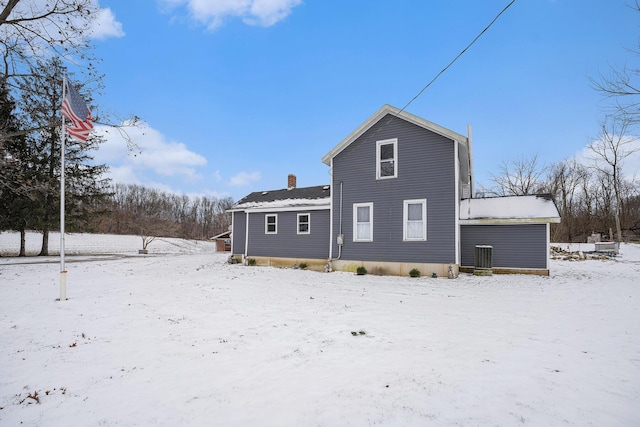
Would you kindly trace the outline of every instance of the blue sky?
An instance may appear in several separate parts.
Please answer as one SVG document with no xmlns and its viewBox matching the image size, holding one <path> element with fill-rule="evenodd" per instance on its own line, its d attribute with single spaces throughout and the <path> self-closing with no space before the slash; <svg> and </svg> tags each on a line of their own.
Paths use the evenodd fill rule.
<svg viewBox="0 0 640 427">
<path fill-rule="evenodd" d="M 122 118 L 136 114 L 144 120 L 143 128 L 129 130 L 142 152 L 135 156 L 127 152 L 125 142 L 113 131 L 95 157 L 111 166 L 113 180 L 143 184 L 181 193 L 231 196 L 236 200 L 253 191 L 284 188 L 288 173 L 297 175 L 299 187 L 329 183 L 329 170 L 319 159 L 385 103 L 402 108 L 508 4 L 510 0 L 405 0 L 396 2 L 363 0 L 227 0 L 221 1 L 173 0 L 143 1 L 99 0 L 103 11 L 95 34 L 96 55 L 103 59 L 98 68 L 105 74 L 105 90 L 96 96 L 96 112 Z M 445 73 L 406 110 L 464 135 L 468 123 L 473 126 L 473 151 L 476 182 L 489 187 L 491 174 L 498 174 L 501 163 L 537 154 L 543 164 L 553 163 L 579 154 L 596 135 L 604 114 L 602 97 L 592 89 L 588 79 L 608 70 L 609 64 L 636 66 L 639 57 L 629 53 L 640 37 L 640 15 L 627 7 L 625 0 L 519 0 Z"/>
</svg>

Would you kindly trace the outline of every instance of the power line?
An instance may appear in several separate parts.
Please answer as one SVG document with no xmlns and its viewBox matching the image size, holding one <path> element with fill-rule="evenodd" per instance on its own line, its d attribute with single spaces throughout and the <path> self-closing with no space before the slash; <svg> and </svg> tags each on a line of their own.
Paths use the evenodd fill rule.
<svg viewBox="0 0 640 427">
<path fill-rule="evenodd" d="M 418 94 L 413 97 L 400 111 L 400 113 L 403 111 L 414 101 L 446 71 L 449 68 L 481 37 L 498 19 L 508 8 L 514 4 L 516 0 L 512 0 L 509 4 L 508 3 L 481 32 L 459 53 L 456 57 L 433 78 L 429 83 L 420 90 Z"/>
</svg>

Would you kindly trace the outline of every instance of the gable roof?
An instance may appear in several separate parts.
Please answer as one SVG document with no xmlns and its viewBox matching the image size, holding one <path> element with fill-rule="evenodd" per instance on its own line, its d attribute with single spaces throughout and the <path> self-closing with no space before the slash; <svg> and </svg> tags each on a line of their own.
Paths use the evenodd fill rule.
<svg viewBox="0 0 640 427">
<path fill-rule="evenodd" d="M 385 103 L 381 108 L 324 156 L 323 155 L 322 162 L 330 166 L 332 158 L 337 155 L 358 138 L 388 114 L 392 115 L 452 140 L 457 142 L 467 148 L 468 142 L 467 137 L 452 131 L 434 123 Z"/>
<path fill-rule="evenodd" d="M 462 200 L 460 204 L 460 219 L 462 224 L 493 224 L 516 223 L 560 223 L 560 215 L 553 199 L 550 194 L 542 194 L 540 195 L 512 196 L 485 198 L 475 198 Z"/>
<path fill-rule="evenodd" d="M 322 185 L 318 186 L 253 192 L 236 202 L 229 211 L 263 211 L 311 209 L 328 209 L 330 205 L 330 185 Z"/>
</svg>

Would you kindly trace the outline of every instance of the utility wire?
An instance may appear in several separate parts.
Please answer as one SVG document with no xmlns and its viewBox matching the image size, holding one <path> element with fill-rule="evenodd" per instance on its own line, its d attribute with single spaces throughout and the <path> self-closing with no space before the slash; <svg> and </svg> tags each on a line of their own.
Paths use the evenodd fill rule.
<svg viewBox="0 0 640 427">
<path fill-rule="evenodd" d="M 516 0 L 512 0 L 510 3 L 505 6 L 501 12 L 497 14 L 493 20 L 460 52 L 449 64 L 445 67 L 425 86 L 401 109 L 399 113 L 401 113 L 414 101 L 421 96 L 424 91 L 429 87 L 449 68 L 480 38 L 498 19 L 508 8 L 514 4 Z"/>
</svg>

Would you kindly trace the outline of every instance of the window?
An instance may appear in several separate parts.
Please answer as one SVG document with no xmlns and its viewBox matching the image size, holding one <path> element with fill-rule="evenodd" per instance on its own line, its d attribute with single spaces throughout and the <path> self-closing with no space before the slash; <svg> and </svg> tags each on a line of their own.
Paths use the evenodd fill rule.
<svg viewBox="0 0 640 427">
<path fill-rule="evenodd" d="M 422 241 L 426 240 L 426 199 L 420 199 L 416 200 L 404 200 L 403 219 L 403 240 L 408 241 Z"/>
<path fill-rule="evenodd" d="M 368 242 L 373 241 L 373 203 L 361 203 L 353 205 L 353 242 Z"/>
<path fill-rule="evenodd" d="M 277 214 L 270 214 L 265 216 L 265 234 L 277 234 Z"/>
<path fill-rule="evenodd" d="M 377 141 L 376 146 L 376 157 L 377 161 L 376 166 L 376 179 L 380 179 L 393 178 L 397 177 L 397 171 L 398 167 L 397 162 L 397 139 L 389 139 L 387 140 Z"/>
<path fill-rule="evenodd" d="M 297 214 L 297 234 L 310 234 L 310 214 L 306 213 L 302 214 Z"/>
</svg>

